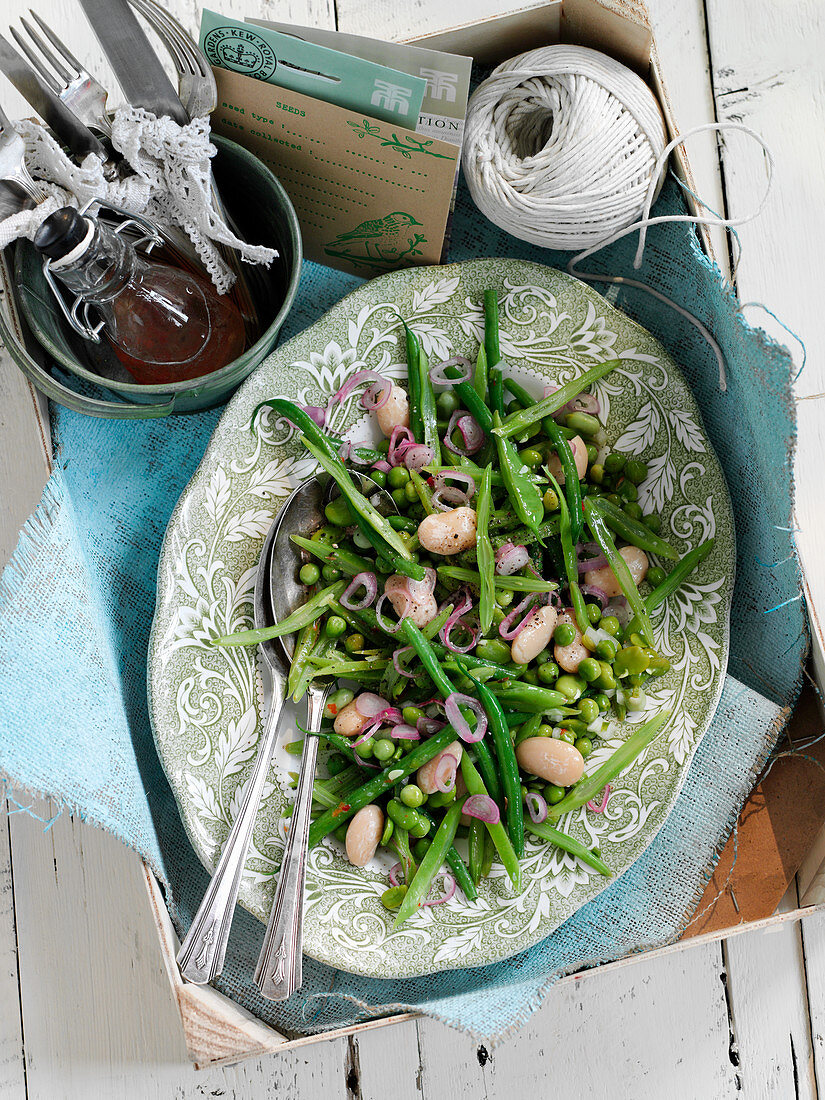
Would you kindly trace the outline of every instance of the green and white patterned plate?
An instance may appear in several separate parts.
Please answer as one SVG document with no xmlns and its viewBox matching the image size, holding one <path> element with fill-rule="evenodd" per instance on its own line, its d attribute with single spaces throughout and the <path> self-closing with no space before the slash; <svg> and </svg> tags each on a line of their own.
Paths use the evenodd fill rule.
<svg viewBox="0 0 825 1100">
<path fill-rule="evenodd" d="M 353 371 L 367 367 L 400 377 L 407 374 L 399 314 L 409 322 L 433 362 L 457 353 L 475 357 L 484 326 L 479 303 L 487 287 L 500 289 L 502 353 L 522 383 L 539 395 L 546 382 L 563 383 L 595 362 L 617 357 L 624 362 L 597 385 L 611 446 L 645 460 L 650 473 L 640 488 L 640 502 L 662 512 L 662 531 L 682 553 L 715 534 L 715 549 L 690 582 L 653 617 L 658 647 L 671 658 L 672 668 L 648 693 L 650 709 L 670 708 L 674 716 L 644 754 L 616 784 L 605 814 L 577 811 L 561 823 L 568 832 L 599 849 L 617 875 L 641 855 L 664 822 L 719 699 L 728 655 L 728 622 L 735 561 L 733 522 L 727 488 L 688 387 L 672 359 L 654 338 L 578 280 L 541 265 L 502 259 L 393 272 L 360 287 L 309 329 L 273 353 L 244 384 L 224 412 L 197 472 L 181 497 L 169 524 L 160 560 L 157 607 L 149 653 L 150 707 L 157 747 L 193 845 L 207 868 L 214 865 L 251 770 L 264 702 L 262 679 L 254 650 L 213 648 L 209 638 L 251 626 L 254 575 L 263 538 L 286 495 L 314 469 L 290 424 L 272 419 L 250 428 L 251 411 L 265 398 L 283 394 L 303 404 L 324 405 Z M 396 932 L 380 901 L 390 857 L 361 870 L 350 866 L 336 841 L 329 839 L 309 853 L 304 944 L 306 954 L 340 969 L 377 977 L 413 976 L 449 968 L 478 966 L 516 954 L 542 938 L 608 885 L 608 881 L 553 847 L 527 842 L 521 892 L 514 896 L 502 868 L 496 865 L 473 905 L 457 894 L 450 902 L 421 910 Z M 266 921 L 283 844 L 290 772 L 298 759 L 283 752 L 273 766 L 241 887 L 241 904 Z M 334 409 L 330 429 L 358 440 L 373 435 L 355 396 Z M 610 754 L 628 730 L 621 728 L 587 760 L 590 770 Z M 287 727 L 282 743 L 298 738 Z"/>
</svg>

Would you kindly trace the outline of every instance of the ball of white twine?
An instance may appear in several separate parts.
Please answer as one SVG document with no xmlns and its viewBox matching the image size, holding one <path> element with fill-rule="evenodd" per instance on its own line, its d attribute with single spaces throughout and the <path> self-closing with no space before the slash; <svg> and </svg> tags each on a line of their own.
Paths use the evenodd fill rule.
<svg viewBox="0 0 825 1100">
<path fill-rule="evenodd" d="M 655 96 L 638 75 L 609 56 L 585 47 L 558 45 L 528 51 L 500 65 L 476 90 L 469 103 L 462 163 L 472 197 L 485 216 L 515 237 L 552 249 L 579 250 L 601 241 L 639 219 L 666 140 L 665 125 Z"/>
</svg>

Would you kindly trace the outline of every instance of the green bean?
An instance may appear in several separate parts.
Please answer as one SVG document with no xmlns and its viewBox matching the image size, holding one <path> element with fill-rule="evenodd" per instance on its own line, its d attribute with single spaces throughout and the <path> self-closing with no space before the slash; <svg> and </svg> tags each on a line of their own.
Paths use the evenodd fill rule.
<svg viewBox="0 0 825 1100">
<path fill-rule="evenodd" d="M 657 608 L 685 582 L 688 577 L 711 553 L 715 544 L 715 539 L 711 538 L 704 541 L 684 555 L 666 577 L 664 581 L 650 592 L 644 600 L 646 611 L 650 614 Z M 634 616 L 625 629 L 625 636 L 640 632 L 639 620 Z"/>
<path fill-rule="evenodd" d="M 533 719 L 537 716 L 522 712 L 509 712 L 505 712 L 505 717 L 512 736 L 512 730 L 517 727 L 521 726 L 529 720 Z"/>
<path fill-rule="evenodd" d="M 455 837 L 461 813 L 461 801 L 456 801 L 448 810 L 438 828 L 427 852 L 419 865 L 418 870 L 408 888 L 401 905 L 393 927 L 397 928 L 417 910 L 425 899 Z"/>
<path fill-rule="evenodd" d="M 496 289 L 485 289 L 483 297 L 485 322 L 484 345 L 487 362 L 489 367 L 495 367 L 501 360 L 499 340 L 499 314 L 498 293 Z"/>
<path fill-rule="evenodd" d="M 357 773 L 357 766 L 353 765 L 338 776 L 331 780 L 315 779 L 313 785 L 313 799 L 326 808 L 336 808 L 345 797 L 349 791 L 357 788 L 361 783 L 361 777 Z"/>
<path fill-rule="evenodd" d="M 447 850 L 445 859 L 453 874 L 458 885 L 462 890 L 469 901 L 475 901 L 478 895 L 477 890 L 467 866 L 455 847 L 451 845 Z M 429 813 L 425 807 L 419 808 L 419 813 L 430 822 L 432 828 L 435 832 L 436 824 L 435 820 Z"/>
<path fill-rule="evenodd" d="M 375 564 L 353 552 L 346 547 L 334 545 L 330 542 L 309 539 L 293 534 L 289 539 L 310 554 L 327 564 L 332 564 L 350 576 L 354 576 L 362 572 L 375 572 Z"/>
<path fill-rule="evenodd" d="M 504 416 L 503 393 L 503 375 L 501 370 L 497 367 L 490 369 L 488 377 L 489 403 L 493 413 L 494 423 L 497 416 L 500 420 Z"/>
<path fill-rule="evenodd" d="M 309 664 L 316 669 L 319 676 L 330 676 L 352 678 L 365 672 L 381 672 L 391 664 L 390 659 L 377 657 L 366 660 L 345 660 L 329 659 L 321 655 L 316 656 L 313 652 L 308 658 Z"/>
<path fill-rule="evenodd" d="M 489 745 L 486 740 L 483 738 L 474 744 L 476 755 L 476 763 L 486 788 L 492 798 L 502 808 L 504 804 L 502 787 L 494 757 Z"/>
<path fill-rule="evenodd" d="M 514 748 L 526 740 L 537 735 L 538 730 L 543 723 L 543 713 L 537 713 L 530 716 L 521 726 L 516 734 L 514 742 Z"/>
<path fill-rule="evenodd" d="M 505 803 L 505 813 L 507 830 L 517 856 L 522 857 L 524 849 L 524 822 L 519 768 L 509 730 L 500 702 L 485 684 L 474 677 L 465 668 L 465 672 L 475 684 L 479 699 L 487 715 L 499 766 L 499 775 Z"/>
<path fill-rule="evenodd" d="M 486 829 L 490 835 L 504 867 L 516 891 L 520 890 L 520 865 L 510 840 L 504 827 L 500 821 L 495 824 L 485 823 Z M 465 751 L 461 758 L 460 765 L 465 784 L 469 795 L 487 795 L 488 792 L 481 777 Z"/>
<path fill-rule="evenodd" d="M 492 428 L 492 415 L 483 398 L 478 395 L 470 382 L 464 381 L 455 384 L 453 388 L 462 405 L 470 413 L 487 434 Z M 459 367 L 449 367 L 444 370 L 445 376 L 452 379 L 460 376 Z"/>
<path fill-rule="evenodd" d="M 428 515 L 433 514 L 436 510 L 432 502 L 432 492 L 429 486 L 425 480 L 417 470 L 410 470 L 410 476 L 411 480 L 416 490 L 419 500 L 424 511 Z"/>
<path fill-rule="evenodd" d="M 620 365 L 623 361 L 616 359 L 606 361 L 586 370 L 577 378 L 567 383 L 550 395 L 530 407 L 508 415 L 501 426 L 496 432 L 506 438 L 523 433 L 537 422 L 551 416 L 590 385 Z"/>
<path fill-rule="evenodd" d="M 522 386 L 511 377 L 507 376 L 504 379 L 504 386 L 511 394 L 524 408 L 529 408 L 537 404 L 538 399 L 529 394 Z"/>
<path fill-rule="evenodd" d="M 545 823 L 537 824 L 528 819 L 525 823 L 528 830 L 540 838 L 548 841 L 568 852 L 586 864 L 592 867 L 602 875 L 608 877 L 612 876 L 612 871 L 593 851 L 578 841 L 561 831 Z"/>
<path fill-rule="evenodd" d="M 351 456 L 366 465 L 371 465 L 379 461 L 386 460 L 385 454 L 372 448 L 361 446 L 352 448 Z M 327 434 L 327 438 L 334 444 L 336 451 L 340 458 L 340 449 L 350 442 L 331 434 Z"/>
<path fill-rule="evenodd" d="M 579 585 L 578 560 L 576 555 L 572 527 L 572 522 L 567 502 L 558 484 L 553 476 L 549 475 L 559 500 L 560 516 L 560 537 L 563 559 L 571 600 L 579 630 L 584 634 L 590 626 L 585 601 Z"/>
<path fill-rule="evenodd" d="M 376 552 L 377 559 L 376 566 L 377 571 L 392 573 L 397 572 L 416 580 L 422 580 L 425 575 L 425 570 L 420 564 L 412 559 L 411 550 L 412 544 L 408 542 L 406 546 L 409 552 L 409 561 L 395 555 L 391 555 L 381 535 L 360 515 L 356 513 L 354 519 L 359 530 Z"/>
<path fill-rule="evenodd" d="M 440 464 L 440 441 L 437 424 L 437 417 L 436 400 L 432 382 L 429 375 L 429 360 L 422 347 L 419 352 L 418 362 L 419 382 L 419 399 L 421 407 L 421 417 L 423 429 L 423 443 L 432 450 L 434 463 Z"/>
<path fill-rule="evenodd" d="M 623 593 L 640 624 L 640 632 L 647 645 L 652 646 L 654 642 L 651 622 L 643 600 L 625 561 L 618 551 L 601 513 L 596 507 L 592 499 L 588 497 L 584 501 L 585 517 L 595 540 L 599 545 L 606 558 Z"/>
<path fill-rule="evenodd" d="M 523 463 L 514 444 L 508 439 L 496 433 L 495 440 L 500 466 L 508 496 L 520 520 L 538 536 L 538 528 L 544 516 L 542 497 L 528 469 Z M 494 411 L 493 418 L 494 430 L 502 424 L 501 418 Z"/>
<path fill-rule="evenodd" d="M 338 452 L 341 444 L 326 434 L 302 408 L 286 398 L 274 398 L 260 403 L 254 410 L 250 420 L 250 429 L 254 429 L 254 425 L 258 414 L 263 408 L 270 408 L 280 416 L 288 420 L 299 428 L 304 438 L 309 438 L 314 445 L 323 449 L 330 458 L 340 463 Z"/>
<path fill-rule="evenodd" d="M 417 867 L 410 848 L 409 834 L 407 830 L 396 825 L 390 838 L 390 846 L 398 855 L 403 869 L 405 886 L 411 883 L 417 871 Z"/>
<path fill-rule="evenodd" d="M 469 871 L 473 882 L 477 887 L 482 877 L 482 866 L 484 854 L 485 840 L 487 833 L 483 822 L 477 818 L 471 818 L 470 822 L 468 844 Z"/>
<path fill-rule="evenodd" d="M 314 595 L 306 602 L 279 623 L 268 627 L 245 630 L 213 639 L 213 644 L 219 646 L 243 646 L 256 644 L 260 642 L 292 633 L 311 623 L 330 603 L 341 595 L 346 586 L 346 581 L 337 581 Z"/>
<path fill-rule="evenodd" d="M 483 401 L 486 400 L 488 380 L 488 363 L 485 349 L 482 343 L 479 348 L 473 381 L 473 388 L 479 398 Z"/>
<path fill-rule="evenodd" d="M 408 373 L 408 388 L 410 428 L 416 443 L 424 443 L 424 430 L 421 405 L 419 362 L 421 348 L 418 339 L 405 322 L 401 321 L 405 330 Z"/>
<path fill-rule="evenodd" d="M 494 581 L 496 589 L 503 591 L 507 591 L 527 593 L 542 593 L 555 591 L 559 586 L 553 581 L 546 581 L 540 578 L 529 576 L 514 575 L 505 576 L 496 575 Z M 441 576 L 480 588 L 481 584 L 481 578 L 479 572 L 456 566 L 437 566 L 437 573 Z"/>
<path fill-rule="evenodd" d="M 501 686 L 496 683 L 491 683 L 490 688 L 503 706 L 507 706 L 530 713 L 543 713 L 565 707 L 568 699 L 561 692 L 541 686 L 524 683 L 518 683 L 511 686 Z"/>
<path fill-rule="evenodd" d="M 529 528 L 522 526 L 511 529 L 491 537 L 495 550 L 508 541 L 516 545 L 522 545 L 529 546 L 537 541 L 543 543 L 548 539 L 558 534 L 560 527 L 560 516 L 555 516 L 541 523 L 535 532 Z"/>
<path fill-rule="evenodd" d="M 402 779 L 409 775 L 435 756 L 455 739 L 455 732 L 448 726 L 425 741 L 419 743 L 405 756 L 391 762 L 388 766 L 354 791 L 348 799 L 347 808 L 334 815 L 332 811 L 325 812 L 311 824 L 309 835 L 309 848 L 314 847 L 322 839 L 364 806 L 374 801 Z M 347 740 L 323 731 L 319 735 L 325 737 L 341 751 L 340 742 Z"/>
<path fill-rule="evenodd" d="M 488 529 L 491 507 L 491 466 L 488 465 L 485 469 L 478 492 L 476 503 L 476 550 L 480 583 L 480 597 L 479 612 L 482 635 L 488 634 L 492 624 L 493 610 L 495 602 L 495 559 Z"/>
<path fill-rule="evenodd" d="M 431 641 L 438 633 L 444 625 L 454 609 L 454 604 L 447 604 L 437 615 L 437 616 L 422 628 L 421 632 L 423 636 L 427 641 Z"/>
<path fill-rule="evenodd" d="M 287 694 L 291 695 L 298 685 L 299 681 L 303 681 L 304 671 L 308 665 L 308 657 L 320 635 L 321 621 L 320 617 L 316 617 L 300 630 L 293 654 L 287 681 Z"/>
<path fill-rule="evenodd" d="M 298 702 L 304 697 L 310 683 L 317 675 L 317 661 L 323 659 L 326 653 L 335 647 L 336 640 L 325 631 L 315 638 L 310 652 L 306 653 L 302 661 L 298 655 L 298 644 L 293 656 L 289 672 L 287 684 L 287 694 L 291 695 L 293 701 Z"/>
<path fill-rule="evenodd" d="M 462 658 L 469 666 L 478 668 L 498 666 L 502 672 L 514 677 L 518 676 L 523 666 L 519 666 L 509 662 L 505 664 L 489 658 L 483 658 L 468 654 L 463 654 Z M 443 661 L 451 659 L 454 655 L 443 644 L 432 641 L 431 646 L 436 656 Z"/>
<path fill-rule="evenodd" d="M 660 537 L 643 523 L 628 516 L 625 511 L 603 497 L 592 497 L 593 504 L 602 514 L 606 525 L 627 542 L 645 551 L 670 560 L 678 560 L 678 552 L 665 540 Z"/>
<path fill-rule="evenodd" d="M 440 473 L 453 473 L 457 468 L 473 477 L 476 481 L 483 476 L 484 468 L 477 465 L 462 457 L 458 467 L 431 464 L 424 469 L 425 473 L 430 474 L 435 477 Z M 502 476 L 498 471 L 491 470 L 491 485 L 495 487 L 501 487 L 504 483 Z"/>
<path fill-rule="evenodd" d="M 485 878 L 490 875 L 495 849 L 492 838 L 489 832 L 485 828 L 484 837 L 484 848 L 481 869 L 481 877 Z"/>
<path fill-rule="evenodd" d="M 569 443 L 559 430 L 553 418 L 549 418 L 545 429 L 553 444 L 554 449 L 560 461 L 565 478 L 564 493 L 569 511 L 570 533 L 573 545 L 579 542 L 583 524 L 581 488 L 576 463 Z M 554 479 L 553 484 L 561 501 L 561 495 L 558 484 Z"/>
<path fill-rule="evenodd" d="M 627 768 L 655 738 L 664 724 L 670 717 L 670 711 L 661 711 L 641 726 L 634 730 L 620 747 L 592 774 L 583 779 L 559 802 L 549 808 L 548 820 L 556 821 L 569 811 L 579 808 L 598 795 L 604 786 Z"/>
</svg>

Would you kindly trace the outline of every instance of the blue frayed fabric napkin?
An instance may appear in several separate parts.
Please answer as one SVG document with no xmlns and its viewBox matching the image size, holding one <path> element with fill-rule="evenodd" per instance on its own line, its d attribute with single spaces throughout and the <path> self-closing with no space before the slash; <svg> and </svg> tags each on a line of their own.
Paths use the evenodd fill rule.
<svg viewBox="0 0 825 1100">
<path fill-rule="evenodd" d="M 418 979 L 372 981 L 305 960 L 303 989 L 278 1006 L 259 999 L 251 981 L 264 928 L 244 911 L 238 911 L 219 989 L 283 1033 L 311 1033 L 406 1009 L 419 1011 L 491 1040 L 503 1036 L 534 1012 L 548 986 L 564 972 L 670 942 L 683 930 L 749 790 L 784 725 L 798 690 L 807 637 L 792 535 L 794 416 L 788 351 L 745 323 L 732 292 L 698 247 L 694 230 L 683 223 L 652 228 L 642 270 L 633 271 L 634 235 L 587 261 L 592 270 L 637 279 L 687 308 L 715 335 L 726 357 L 727 389 L 720 389 L 717 359 L 693 326 L 653 297 L 631 287 L 609 288 L 608 298 L 660 339 L 681 367 L 696 396 L 730 487 L 737 529 L 738 573 L 732 608 L 730 668 L 719 709 L 693 760 L 676 806 L 649 849 L 625 874 L 538 945 L 505 962 Z M 114 834 L 145 856 L 163 886 L 177 932 L 185 933 L 208 881 L 186 838 L 153 744 L 146 704 L 146 656 L 160 543 L 173 506 L 200 459 L 221 410 L 170 420 L 98 420 L 54 408 L 55 471 L 0 583 L 0 767 L 15 787 L 45 794 Z M 511 238 L 482 218 L 461 186 L 453 226 L 451 260 L 507 255 L 564 268 L 570 256 L 542 250 Z M 283 340 L 311 324 L 359 281 L 339 272 L 308 263 Z M 687 213 L 680 187 L 670 179 L 658 200 L 654 214 Z"/>
</svg>

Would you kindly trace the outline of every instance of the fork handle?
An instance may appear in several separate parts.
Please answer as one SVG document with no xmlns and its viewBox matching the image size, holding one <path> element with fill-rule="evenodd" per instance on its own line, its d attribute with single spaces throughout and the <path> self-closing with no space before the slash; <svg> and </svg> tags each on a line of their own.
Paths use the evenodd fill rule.
<svg viewBox="0 0 825 1100">
<path fill-rule="evenodd" d="M 195 984 L 206 984 L 221 973 L 244 866 L 277 738 L 279 718 L 282 709 L 283 691 L 277 691 L 277 684 L 272 703 L 264 723 L 255 764 L 242 802 L 205 895 L 177 955 L 177 960 L 182 976 Z"/>
<path fill-rule="evenodd" d="M 299 779 L 293 811 L 271 913 L 255 975 L 255 983 L 264 998 L 274 1001 L 286 1000 L 302 984 L 302 937 L 305 875 L 315 769 L 319 739 L 315 736 L 305 736 Z M 307 731 L 315 734 L 320 728 L 328 690 L 310 689 L 308 698 Z"/>
</svg>

